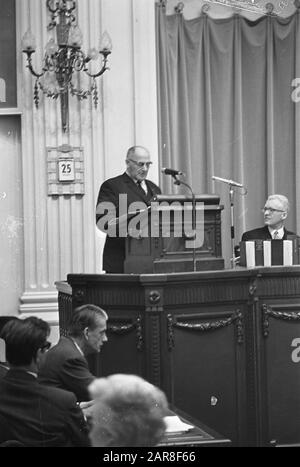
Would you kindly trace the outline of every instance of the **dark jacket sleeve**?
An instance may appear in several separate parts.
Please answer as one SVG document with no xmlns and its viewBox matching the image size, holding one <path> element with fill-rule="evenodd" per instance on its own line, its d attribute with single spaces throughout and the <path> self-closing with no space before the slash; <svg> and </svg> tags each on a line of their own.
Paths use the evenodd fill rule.
<svg viewBox="0 0 300 467">
<path fill-rule="evenodd" d="M 88 435 L 88 427 L 82 411 L 74 396 L 70 394 L 70 398 L 68 403 L 67 410 L 68 416 L 66 422 L 66 430 L 72 446 L 77 447 L 89 447 L 90 443 Z"/>
<path fill-rule="evenodd" d="M 72 392 L 76 395 L 78 401 L 85 401 L 90 400 L 90 396 L 88 390 L 88 386 L 95 378 L 89 370 L 87 362 L 82 358 L 75 358 L 66 360 L 63 366 L 62 371 L 60 376 L 63 384 L 65 388 Z"/>
</svg>

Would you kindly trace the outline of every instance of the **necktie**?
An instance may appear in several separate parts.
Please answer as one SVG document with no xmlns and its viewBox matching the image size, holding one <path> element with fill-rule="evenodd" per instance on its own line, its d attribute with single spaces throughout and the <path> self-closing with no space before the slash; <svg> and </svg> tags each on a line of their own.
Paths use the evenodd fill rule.
<svg viewBox="0 0 300 467">
<path fill-rule="evenodd" d="M 274 240 L 278 240 L 279 239 L 279 235 L 277 229 L 273 234 L 273 238 Z"/>
<path fill-rule="evenodd" d="M 141 181 L 137 181 L 136 184 L 140 192 L 144 195 L 146 194 L 144 189 L 142 188 L 141 183 L 142 183 Z"/>
</svg>

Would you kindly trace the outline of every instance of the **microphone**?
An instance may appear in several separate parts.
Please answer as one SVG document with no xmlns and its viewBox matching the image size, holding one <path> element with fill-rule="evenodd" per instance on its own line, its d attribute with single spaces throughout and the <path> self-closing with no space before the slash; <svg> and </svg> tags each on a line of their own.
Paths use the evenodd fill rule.
<svg viewBox="0 0 300 467">
<path fill-rule="evenodd" d="M 233 186 L 239 187 L 243 187 L 243 184 L 236 182 L 232 180 L 226 179 L 220 177 L 214 176 L 212 176 L 212 179 L 215 180 L 221 181 L 225 183 L 227 183 Z"/>
<path fill-rule="evenodd" d="M 161 171 L 163 173 L 166 175 L 176 176 L 177 175 L 186 175 L 181 171 L 176 170 L 169 168 L 162 168 Z"/>
</svg>

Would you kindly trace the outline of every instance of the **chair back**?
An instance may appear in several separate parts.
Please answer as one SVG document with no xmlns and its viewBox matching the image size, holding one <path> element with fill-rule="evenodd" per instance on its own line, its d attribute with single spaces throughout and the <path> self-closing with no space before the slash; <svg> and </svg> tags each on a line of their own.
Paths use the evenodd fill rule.
<svg viewBox="0 0 300 467">
<path fill-rule="evenodd" d="M 25 445 L 17 440 L 8 440 L 1 443 L 0 442 L 0 447 L 26 447 Z"/>
</svg>

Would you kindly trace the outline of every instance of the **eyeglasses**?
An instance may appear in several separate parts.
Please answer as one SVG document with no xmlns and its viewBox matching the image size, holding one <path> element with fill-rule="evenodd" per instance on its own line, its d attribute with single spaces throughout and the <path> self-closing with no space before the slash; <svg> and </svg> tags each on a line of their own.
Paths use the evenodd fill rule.
<svg viewBox="0 0 300 467">
<path fill-rule="evenodd" d="M 52 342 L 48 342 L 48 341 L 40 347 L 41 351 L 45 352 L 49 350 L 52 344 L 50 343 Z"/>
<path fill-rule="evenodd" d="M 138 162 L 131 159 L 127 159 L 127 160 L 132 162 L 133 163 L 137 166 L 141 168 L 145 166 L 148 168 L 151 166 L 152 162 Z"/>
<path fill-rule="evenodd" d="M 269 211 L 272 215 L 275 212 L 286 212 L 285 210 L 281 210 L 268 207 L 265 207 L 260 210 L 264 213 L 267 211 Z"/>
</svg>

